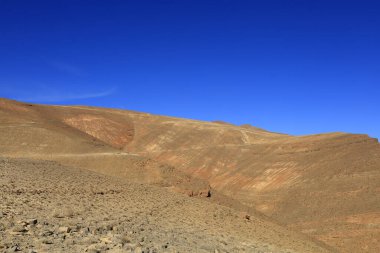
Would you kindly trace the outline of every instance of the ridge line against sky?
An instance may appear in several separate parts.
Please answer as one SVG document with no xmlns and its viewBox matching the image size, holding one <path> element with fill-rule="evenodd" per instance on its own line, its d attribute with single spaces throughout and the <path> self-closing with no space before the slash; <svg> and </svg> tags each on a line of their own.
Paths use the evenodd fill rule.
<svg viewBox="0 0 380 253">
<path fill-rule="evenodd" d="M 127 109 L 177 117 L 189 118 L 209 121 L 220 120 L 239 125 L 247 123 L 272 131 L 298 135 L 338 131 L 368 134 L 379 139 L 380 135 L 380 33 L 380 2 L 365 0 L 359 2 L 351 0 L 291 1 L 274 0 L 266 1 L 174 1 L 149 1 L 81 1 L 67 0 L 47 1 L 5 0 L 0 2 L 0 97 L 41 103 L 78 104 Z"/>
</svg>

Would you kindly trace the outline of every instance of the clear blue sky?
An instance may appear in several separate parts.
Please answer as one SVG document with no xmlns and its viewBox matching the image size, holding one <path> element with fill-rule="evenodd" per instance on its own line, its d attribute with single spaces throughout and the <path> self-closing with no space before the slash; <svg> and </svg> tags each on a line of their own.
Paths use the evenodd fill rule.
<svg viewBox="0 0 380 253">
<path fill-rule="evenodd" d="M 374 137 L 380 137 L 380 2 L 363 0 L 273 1 L 206 0 L 198 1 L 183 0 L 87 1 L 42 1 L 0 0 L 0 97 L 50 104 L 81 104 L 130 109 L 158 114 L 205 120 L 221 120 L 237 124 L 247 123 L 274 131 L 295 134 L 306 134 L 335 131 L 366 133 Z"/>
</svg>

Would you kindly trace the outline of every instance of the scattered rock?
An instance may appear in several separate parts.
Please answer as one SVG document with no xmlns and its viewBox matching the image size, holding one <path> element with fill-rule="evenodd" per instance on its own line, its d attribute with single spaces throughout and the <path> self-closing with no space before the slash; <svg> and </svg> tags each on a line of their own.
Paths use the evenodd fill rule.
<svg viewBox="0 0 380 253">
<path fill-rule="evenodd" d="M 101 240 L 99 241 L 106 243 L 107 244 L 111 244 L 112 243 L 112 239 L 108 237 L 103 237 L 99 239 Z"/>
<path fill-rule="evenodd" d="M 67 233 L 71 232 L 70 231 L 70 228 L 68 227 L 59 227 L 58 230 L 58 234 Z"/>
<path fill-rule="evenodd" d="M 53 244 L 53 240 L 49 239 L 43 239 L 41 242 L 44 244 Z"/>
<path fill-rule="evenodd" d="M 22 225 L 16 225 L 12 230 L 12 232 L 21 233 L 29 232 L 27 231 L 29 230 Z"/>
<path fill-rule="evenodd" d="M 87 227 L 83 228 L 79 231 L 81 232 L 79 233 L 86 234 L 90 233 L 90 229 Z"/>
<path fill-rule="evenodd" d="M 267 247 L 263 250 L 257 249 L 257 240 L 250 240 L 250 233 L 264 232 L 264 236 L 269 237 L 261 223 L 255 223 L 256 219 L 251 218 L 251 222 L 246 222 L 239 213 L 214 205 L 209 206 L 207 202 L 170 193 L 162 189 L 152 189 L 143 185 L 134 185 L 98 174 L 59 166 L 50 163 L 39 169 L 27 160 L 23 168 L 13 167 L 8 170 L 1 166 L 0 157 L 0 174 L 7 171 L 7 177 L 0 176 L 0 209 L 8 213 L 0 221 L 0 253 L 19 251 L 32 253 L 53 252 L 132 253 L 145 253 L 212 252 L 216 253 L 229 252 L 286 252 Z M 26 188 L 25 194 L 14 198 L 13 188 Z M 110 194 L 109 186 L 123 189 L 120 194 Z M 105 195 L 92 195 L 92 188 L 104 191 Z M 46 188 L 39 194 L 33 193 L 31 187 Z M 14 178 L 16 186 L 8 186 L 8 177 Z M 294 251 L 303 252 L 328 253 L 316 250 Z M 31 200 L 25 205 L 26 198 Z M 228 235 L 234 234 L 233 239 Z M 276 233 L 270 232 L 270 236 Z"/>
<path fill-rule="evenodd" d="M 54 232 L 50 230 L 46 230 L 42 232 L 41 231 L 40 236 L 47 237 L 45 236 L 50 236 L 54 234 Z"/>
<path fill-rule="evenodd" d="M 38 219 L 30 219 L 26 220 L 26 223 L 29 225 L 36 225 L 38 221 L 36 220 Z"/>
<path fill-rule="evenodd" d="M 13 246 L 7 250 L 9 251 L 7 252 L 16 252 L 21 251 L 21 248 L 17 245 Z"/>
<path fill-rule="evenodd" d="M 131 242 L 131 239 L 129 235 L 126 235 L 122 236 L 121 240 L 121 244 L 123 245 Z"/>
</svg>

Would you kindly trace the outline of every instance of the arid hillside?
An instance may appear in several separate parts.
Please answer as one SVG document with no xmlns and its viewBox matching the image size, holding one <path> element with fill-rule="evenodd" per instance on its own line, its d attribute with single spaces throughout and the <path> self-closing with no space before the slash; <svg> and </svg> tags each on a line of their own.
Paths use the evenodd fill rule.
<svg viewBox="0 0 380 253">
<path fill-rule="evenodd" d="M 236 126 L 225 124 L 187 120 L 141 114 L 127 113 L 133 120 L 135 127 L 135 134 L 132 142 L 126 146 L 125 150 L 151 157 L 160 161 L 164 161 L 189 174 L 207 180 L 213 188 L 228 196 L 248 205 L 286 225 L 321 240 L 343 252 L 380 252 L 380 145 L 377 140 L 364 135 L 333 133 L 298 137 L 268 132 L 249 126 Z"/>
<path fill-rule="evenodd" d="M 5 158 L 0 158 L 0 240 L 0 252 L 110 252 L 116 253 L 127 252 L 141 253 L 146 252 L 280 252 L 286 253 L 321 252 L 331 252 L 320 243 L 311 241 L 307 237 L 264 220 L 253 217 L 247 219 L 241 216 L 235 210 L 180 194 L 172 193 L 158 187 L 132 183 L 86 170 L 63 166 L 55 162 Z"/>
<path fill-rule="evenodd" d="M 193 195 L 208 196 L 210 187 L 207 181 L 189 176 L 189 175 L 177 170 L 173 167 L 136 154 L 126 153 L 119 149 L 133 138 L 133 123 L 126 117 L 118 117 L 118 115 L 105 113 L 97 110 L 65 107 L 50 107 L 19 103 L 2 99 L 0 103 L 0 154 L 10 157 L 19 157 L 59 161 L 64 164 L 84 168 L 114 176 L 127 178 L 131 181 L 159 185 L 171 188 L 173 190 Z"/>
<path fill-rule="evenodd" d="M 334 133 L 306 136 L 293 136 L 270 132 L 247 125 L 237 126 L 221 122 L 207 122 L 169 117 L 122 110 L 77 106 L 48 106 L 27 104 L 3 99 L 0 103 L 0 154 L 9 157 L 24 157 L 58 161 L 63 164 L 87 169 L 136 182 L 153 184 L 192 196 L 206 196 L 239 210 L 245 208 L 260 216 L 256 211 L 263 213 L 278 223 L 322 241 L 341 252 L 380 252 L 380 145 L 377 140 L 364 135 Z"/>
</svg>

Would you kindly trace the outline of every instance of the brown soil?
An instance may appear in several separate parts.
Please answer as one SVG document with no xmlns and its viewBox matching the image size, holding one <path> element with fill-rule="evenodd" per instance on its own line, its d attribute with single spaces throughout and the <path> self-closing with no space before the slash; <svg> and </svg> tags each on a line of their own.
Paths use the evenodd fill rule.
<svg viewBox="0 0 380 253">
<path fill-rule="evenodd" d="M 154 115 L 130 111 L 80 106 L 51 106 L 33 105 L 0 99 L 0 155 L 11 157 L 27 157 L 31 159 L 54 160 L 66 165 L 86 169 L 135 182 L 160 186 L 170 190 L 200 197 L 207 201 L 221 204 L 264 220 L 270 220 L 324 242 L 342 252 L 380 252 L 380 145 L 377 140 L 364 135 L 337 133 L 303 136 L 293 136 L 269 132 L 249 125 L 237 126 L 222 122 L 206 122 Z"/>
<path fill-rule="evenodd" d="M 133 183 L 85 170 L 63 166 L 55 162 L 5 158 L 0 158 L 0 247 L 0 251 L 7 252 L 21 251 L 26 252 L 285 252 L 330 252 L 321 244 L 311 241 L 306 237 L 264 220 L 254 217 L 243 217 L 235 210 L 176 193 L 169 192 L 162 188 Z"/>
</svg>

